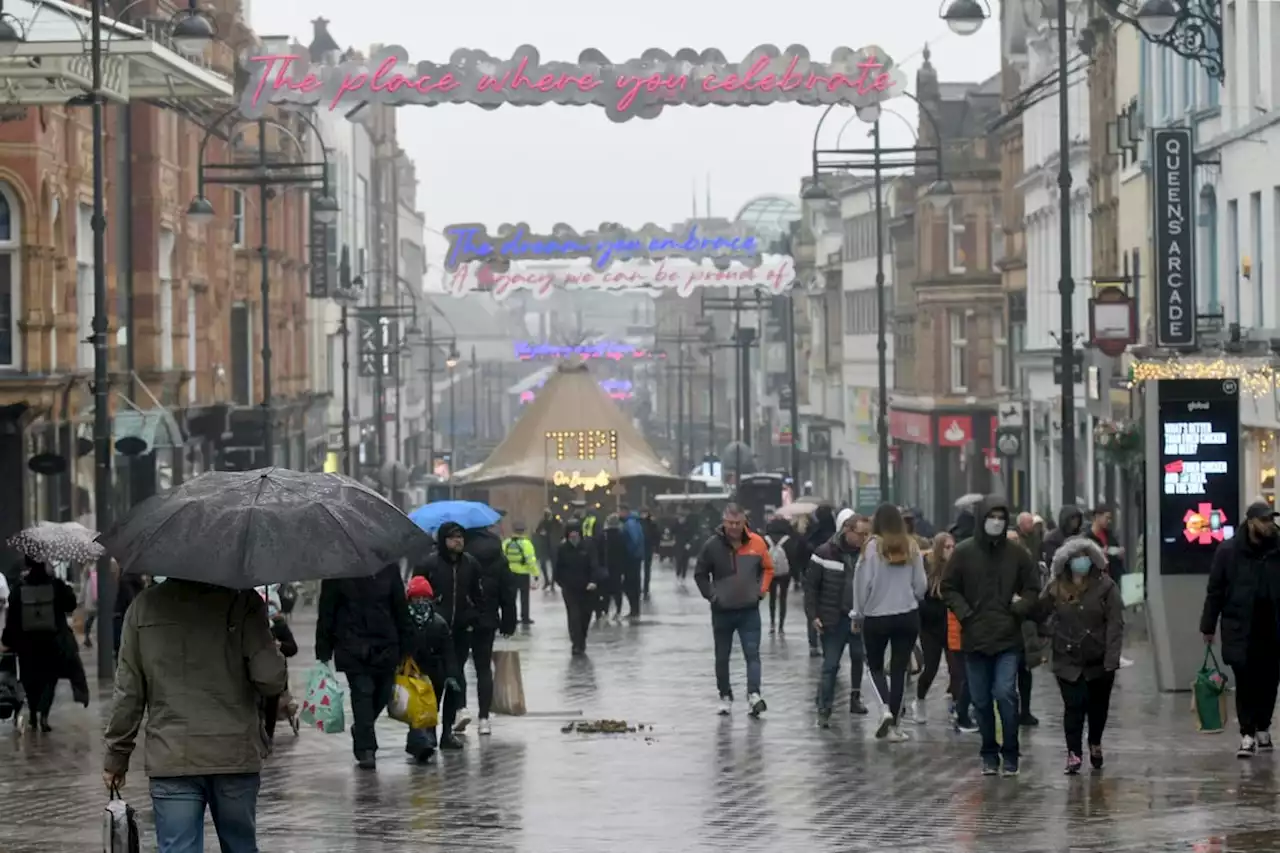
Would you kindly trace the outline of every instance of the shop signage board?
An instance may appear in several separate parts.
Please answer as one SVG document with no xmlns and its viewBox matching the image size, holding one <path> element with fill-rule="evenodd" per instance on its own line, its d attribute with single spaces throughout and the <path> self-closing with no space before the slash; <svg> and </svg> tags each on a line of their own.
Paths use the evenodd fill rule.
<svg viewBox="0 0 1280 853">
<path fill-rule="evenodd" d="M 1193 349 L 1196 345 L 1196 323 L 1194 181 L 1194 157 L 1193 136 L 1190 128 L 1163 128 L 1152 131 L 1153 173 L 1152 188 L 1153 201 L 1156 344 L 1160 348 Z"/>
<path fill-rule="evenodd" d="M 647 49 L 640 57 L 615 63 L 597 49 L 585 49 L 575 62 L 543 61 L 537 49 L 527 45 L 517 48 L 508 60 L 474 49 L 457 49 L 446 63 L 410 62 L 408 52 L 401 46 L 388 44 L 368 59 L 355 59 L 336 64 L 313 63 L 307 55 L 280 52 L 251 55 L 245 59 L 250 78 L 241 95 L 240 111 L 250 119 L 264 115 L 271 105 L 289 104 L 345 112 L 363 104 L 414 105 L 466 104 L 492 109 L 505 105 L 538 106 L 550 104 L 602 107 L 612 122 L 657 118 L 667 106 L 758 106 L 785 102 L 816 106 L 839 104 L 862 107 L 889 99 L 907 88 L 907 77 L 880 47 L 836 48 L 828 61 L 812 60 L 806 47 L 761 45 L 734 61 L 718 50 L 679 49 L 674 55 L 660 49 Z"/>
<path fill-rule="evenodd" d="M 1161 574 L 1208 574 L 1213 553 L 1221 542 L 1232 538 L 1241 523 L 1241 465 L 1239 381 L 1235 379 L 1182 379 L 1158 381 L 1158 411 L 1160 560 Z"/>
<path fill-rule="evenodd" d="M 515 356 L 522 361 L 547 359 L 579 358 L 584 360 L 605 359 L 614 361 L 658 359 L 667 358 L 664 352 L 641 348 L 621 341 L 604 341 L 596 343 L 567 346 L 519 341 L 514 344 Z"/>
</svg>

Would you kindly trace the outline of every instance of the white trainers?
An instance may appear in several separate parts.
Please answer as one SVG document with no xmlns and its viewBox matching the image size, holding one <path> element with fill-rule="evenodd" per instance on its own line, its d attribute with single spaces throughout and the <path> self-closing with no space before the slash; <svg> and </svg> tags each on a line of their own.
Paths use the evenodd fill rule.
<svg viewBox="0 0 1280 853">
<path fill-rule="evenodd" d="M 453 729 L 455 734 L 459 734 L 465 731 L 465 730 L 472 720 L 472 718 L 467 708 L 464 707 L 458 710 Z"/>
<path fill-rule="evenodd" d="M 912 700 L 903 711 L 902 718 L 902 722 L 910 722 L 921 725 L 926 724 L 927 720 L 926 706 L 924 701 L 920 700 Z"/>
<path fill-rule="evenodd" d="M 1135 662 L 1133 660 L 1121 655 L 1119 663 L 1119 668 L 1128 668 L 1133 666 Z"/>
<path fill-rule="evenodd" d="M 1269 752 L 1274 750 L 1274 745 L 1269 730 L 1259 730 L 1255 737 L 1256 744 L 1259 751 L 1265 751 Z"/>
<path fill-rule="evenodd" d="M 894 726 L 894 717 L 889 711 L 885 710 L 881 716 L 875 734 L 876 739 L 883 739 L 887 737 L 890 731 Z"/>
<path fill-rule="evenodd" d="M 910 736 L 898 726 L 892 726 L 886 737 L 887 741 L 891 743 L 902 743 L 910 740 Z"/>
<path fill-rule="evenodd" d="M 729 716 L 732 712 L 732 698 L 728 697 L 721 697 L 718 706 L 718 714 L 721 716 Z"/>
<path fill-rule="evenodd" d="M 1243 759 L 1250 759 L 1256 754 L 1257 748 L 1257 742 L 1253 736 L 1245 735 L 1241 737 L 1240 745 L 1237 751 L 1237 757 Z"/>
<path fill-rule="evenodd" d="M 491 735 L 491 724 L 489 719 L 479 719 L 477 733 L 482 736 Z"/>
<path fill-rule="evenodd" d="M 757 717 L 762 713 L 767 710 L 767 705 L 759 693 L 751 693 L 748 697 L 748 702 L 749 714 L 753 717 Z"/>
</svg>

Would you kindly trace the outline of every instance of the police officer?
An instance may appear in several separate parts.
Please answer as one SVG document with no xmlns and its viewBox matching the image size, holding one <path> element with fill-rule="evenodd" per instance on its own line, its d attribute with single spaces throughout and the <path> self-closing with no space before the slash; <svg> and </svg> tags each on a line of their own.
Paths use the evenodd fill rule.
<svg viewBox="0 0 1280 853">
<path fill-rule="evenodd" d="M 532 625 L 533 621 L 530 617 L 530 591 L 540 577 L 539 562 L 534 544 L 527 535 L 526 525 L 517 521 L 513 526 L 513 535 L 503 541 L 503 551 L 507 559 L 511 572 L 515 575 L 519 592 L 519 610 L 522 624 Z"/>
</svg>

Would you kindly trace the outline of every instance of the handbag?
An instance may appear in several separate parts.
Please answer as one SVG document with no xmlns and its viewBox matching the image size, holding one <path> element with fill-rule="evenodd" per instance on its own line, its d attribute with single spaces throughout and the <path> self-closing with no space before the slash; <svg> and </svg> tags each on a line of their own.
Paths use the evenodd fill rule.
<svg viewBox="0 0 1280 853">
<path fill-rule="evenodd" d="M 520 664 L 519 651 L 493 651 L 494 687 L 492 710 L 496 713 L 511 716 L 524 716 L 527 712 Z"/>
<path fill-rule="evenodd" d="M 140 853 L 140 839 L 135 810 L 121 798 L 118 788 L 112 787 L 110 794 L 110 799 L 103 813 L 102 831 L 103 853 Z"/>
<path fill-rule="evenodd" d="M 1191 709 L 1196 719 L 1197 730 L 1203 733 L 1219 733 L 1225 730 L 1228 713 L 1226 690 L 1228 678 L 1221 670 L 1211 645 L 1206 645 L 1204 659 L 1192 685 L 1192 696 Z"/>
<path fill-rule="evenodd" d="M 387 707 L 388 714 L 391 718 L 404 723 L 414 730 L 430 729 L 434 730 L 438 723 L 438 704 L 431 681 L 423 675 L 413 659 L 408 657 L 402 665 L 395 677 L 392 695 Z"/>
</svg>

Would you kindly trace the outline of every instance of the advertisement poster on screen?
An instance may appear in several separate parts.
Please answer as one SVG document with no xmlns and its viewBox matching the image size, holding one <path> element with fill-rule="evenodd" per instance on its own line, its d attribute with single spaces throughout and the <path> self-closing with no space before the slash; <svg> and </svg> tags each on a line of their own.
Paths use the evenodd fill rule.
<svg viewBox="0 0 1280 853">
<path fill-rule="evenodd" d="M 1208 574 L 1216 546 L 1234 536 L 1241 525 L 1241 460 L 1239 382 L 1235 379 L 1183 379 L 1158 382 L 1158 457 L 1161 574 Z"/>
</svg>

